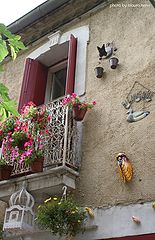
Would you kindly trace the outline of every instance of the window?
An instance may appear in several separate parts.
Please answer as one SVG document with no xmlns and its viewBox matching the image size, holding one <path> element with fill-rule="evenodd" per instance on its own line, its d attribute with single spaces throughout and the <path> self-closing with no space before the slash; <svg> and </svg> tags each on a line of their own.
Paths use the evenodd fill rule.
<svg viewBox="0 0 155 240">
<path fill-rule="evenodd" d="M 87 26 L 76 29 L 71 32 L 64 33 L 61 37 L 56 34 L 52 35 L 54 37 L 49 37 L 49 41 L 36 50 L 30 54 L 26 60 L 24 75 L 23 80 L 18 108 L 21 109 L 23 105 L 28 103 L 29 101 L 33 101 L 36 105 L 40 105 L 49 101 L 49 100 L 53 100 L 65 94 L 70 94 L 75 91 L 78 95 L 78 91 L 83 94 L 85 90 L 85 77 L 86 55 L 86 47 L 89 35 L 88 28 Z M 76 82 L 74 81 L 76 78 Z"/>
<path fill-rule="evenodd" d="M 50 68 L 49 67 L 48 74 L 47 82 L 49 82 L 49 87 L 50 85 L 49 91 L 49 95 L 47 97 L 49 101 L 55 100 L 56 99 L 60 97 L 65 95 L 66 84 L 67 68 L 67 61 L 63 61 L 57 64 L 56 64 Z"/>
</svg>

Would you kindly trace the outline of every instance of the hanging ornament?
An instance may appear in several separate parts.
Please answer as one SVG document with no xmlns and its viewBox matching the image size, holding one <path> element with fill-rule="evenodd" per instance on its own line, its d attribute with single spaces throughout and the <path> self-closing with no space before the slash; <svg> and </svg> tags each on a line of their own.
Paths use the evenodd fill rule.
<svg viewBox="0 0 155 240">
<path fill-rule="evenodd" d="M 118 166 L 121 177 L 123 179 L 124 183 L 127 182 L 131 181 L 133 174 L 132 166 L 130 161 L 127 157 L 125 153 L 119 153 L 116 158 L 118 162 Z"/>
</svg>

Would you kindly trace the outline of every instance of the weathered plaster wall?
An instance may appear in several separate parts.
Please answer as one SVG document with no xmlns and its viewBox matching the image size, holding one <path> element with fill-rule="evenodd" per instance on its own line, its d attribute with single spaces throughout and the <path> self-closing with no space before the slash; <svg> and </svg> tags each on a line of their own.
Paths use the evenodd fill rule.
<svg viewBox="0 0 155 240">
<path fill-rule="evenodd" d="M 155 20 L 154 9 L 151 4 L 150 7 L 136 8 L 114 8 L 106 7 L 88 15 L 84 18 L 73 22 L 70 26 L 59 30 L 67 31 L 72 28 L 89 24 L 90 28 L 90 42 L 88 46 L 87 76 L 86 83 L 86 95 L 88 100 L 97 99 L 97 106 L 87 114 L 84 123 L 84 136 L 82 148 L 83 156 L 80 177 L 77 181 L 77 196 L 83 205 L 101 206 L 112 205 L 121 203 L 126 204 L 139 201 L 147 201 L 155 199 L 154 185 L 155 165 L 155 152 L 154 148 L 155 142 L 155 97 L 153 97 L 153 101 L 146 106 L 151 113 L 148 117 L 136 123 L 129 124 L 126 120 L 126 111 L 121 103 L 125 98 L 130 90 L 134 82 L 138 81 L 155 92 L 155 83 L 154 79 L 155 71 L 154 64 L 155 66 Z M 0 80 L 4 81 L 11 91 L 11 95 L 16 99 L 18 99 L 21 85 L 25 58 L 38 46 L 29 46 L 29 49 L 18 57 L 14 63 L 9 62 L 5 65 L 6 69 Z M 107 61 L 101 61 L 106 72 L 103 79 L 95 79 L 94 69 L 98 63 L 98 54 L 95 46 L 114 40 L 118 49 L 117 54 L 120 61 L 119 67 L 115 70 L 111 70 Z M 134 177 L 132 183 L 125 185 L 121 180 L 117 168 L 117 163 L 115 159 L 116 154 L 121 151 L 125 151 L 132 162 L 134 170 Z M 119 3 L 128 4 L 130 1 L 120 1 Z M 148 0 L 142 2 L 150 4 Z M 133 0 L 129 3 L 136 3 Z"/>
<path fill-rule="evenodd" d="M 155 127 L 154 123 L 155 115 L 155 96 L 151 103 L 146 105 L 147 109 L 152 113 L 147 118 L 135 123 L 128 123 L 126 120 L 126 111 L 121 103 L 126 97 L 135 81 L 138 81 L 155 92 L 155 83 L 154 79 L 155 71 L 154 67 L 155 63 L 155 20 L 154 9 L 150 4 L 150 7 L 136 8 L 123 7 L 115 8 L 108 7 L 104 10 L 90 16 L 90 43 L 88 47 L 87 89 L 87 97 L 90 99 L 97 99 L 97 106 L 87 116 L 84 123 L 85 128 L 83 146 L 83 157 L 80 178 L 78 182 L 79 198 L 84 204 L 96 206 L 110 205 L 122 203 L 127 203 L 155 199 L 154 185 L 155 183 L 154 177 L 155 173 L 155 152 L 154 148 L 155 140 Z M 102 64 L 106 72 L 102 80 L 94 77 L 94 69 L 98 62 L 96 46 L 114 40 L 118 48 L 117 55 L 120 61 L 119 67 L 115 70 L 110 70 L 108 62 L 102 60 Z M 117 153 L 125 151 L 129 158 L 132 162 L 134 170 L 134 177 L 132 183 L 125 185 L 121 180 L 117 168 L 117 163 L 115 157 Z M 129 1 L 119 1 L 119 3 L 128 4 Z M 149 4 L 149 1 L 139 1 L 144 3 Z M 130 2 L 135 4 L 135 0 Z M 139 105 L 134 105 L 135 108 Z"/>
</svg>

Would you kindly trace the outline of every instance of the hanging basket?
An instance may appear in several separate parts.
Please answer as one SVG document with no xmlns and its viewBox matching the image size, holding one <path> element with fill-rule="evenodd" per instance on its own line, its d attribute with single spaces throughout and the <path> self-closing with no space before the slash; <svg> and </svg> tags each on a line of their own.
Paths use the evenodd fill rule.
<svg viewBox="0 0 155 240">
<path fill-rule="evenodd" d="M 6 180 L 10 178 L 12 170 L 13 170 L 13 166 L 9 165 L 3 165 L 5 166 L 1 166 L 0 169 L 0 180 Z"/>
<path fill-rule="evenodd" d="M 30 165 L 30 169 L 31 173 L 43 172 L 41 171 L 43 171 L 43 167 L 44 157 L 39 157 L 41 158 L 36 158 Z"/>
<path fill-rule="evenodd" d="M 73 118 L 77 121 L 82 121 L 83 120 L 85 115 L 87 111 L 87 108 L 81 109 L 80 110 L 79 106 L 73 106 Z"/>
</svg>

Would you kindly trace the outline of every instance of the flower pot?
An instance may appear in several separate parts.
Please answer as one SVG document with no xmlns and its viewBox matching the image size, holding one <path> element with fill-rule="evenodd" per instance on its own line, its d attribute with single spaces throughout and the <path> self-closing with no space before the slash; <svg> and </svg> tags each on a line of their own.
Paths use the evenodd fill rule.
<svg viewBox="0 0 155 240">
<path fill-rule="evenodd" d="M 43 171 L 43 166 L 44 158 L 42 157 L 38 158 L 36 158 L 30 165 L 30 170 L 32 173 L 41 172 Z"/>
<path fill-rule="evenodd" d="M 112 69 L 116 69 L 116 68 L 118 64 L 118 60 L 119 62 L 118 58 L 114 57 L 113 57 L 109 59 L 110 65 L 110 66 Z"/>
<path fill-rule="evenodd" d="M 97 67 L 93 70 L 95 70 L 95 76 L 98 78 L 102 78 L 104 70 L 102 67 Z"/>
<path fill-rule="evenodd" d="M 79 106 L 73 106 L 73 118 L 77 121 L 82 121 L 83 120 L 85 115 L 87 111 L 87 108 L 81 109 L 80 110 Z"/>
<path fill-rule="evenodd" d="M 3 165 L 5 166 L 1 166 L 0 169 L 0 180 L 6 180 L 10 178 L 12 170 L 13 170 L 13 166 L 9 165 Z"/>
</svg>

